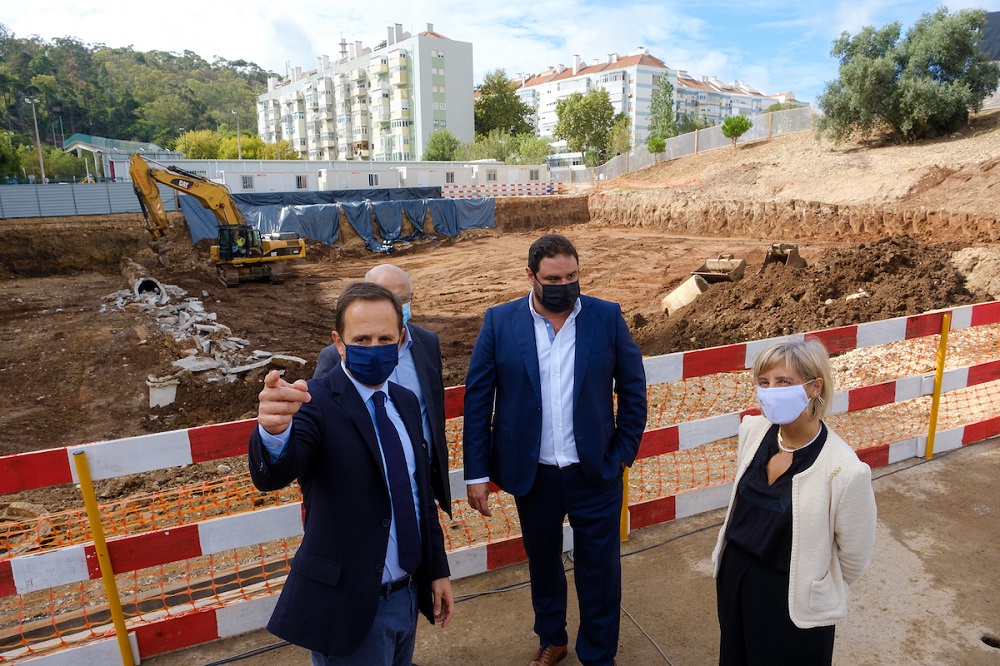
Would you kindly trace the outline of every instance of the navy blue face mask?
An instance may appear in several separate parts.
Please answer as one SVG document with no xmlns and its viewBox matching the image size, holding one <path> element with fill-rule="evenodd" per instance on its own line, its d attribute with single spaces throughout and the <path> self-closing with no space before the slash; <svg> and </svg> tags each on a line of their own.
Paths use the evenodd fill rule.
<svg viewBox="0 0 1000 666">
<path fill-rule="evenodd" d="M 394 344 L 368 346 L 360 345 L 345 345 L 346 356 L 344 364 L 354 378 L 365 386 L 374 387 L 381 386 L 393 372 L 398 362 L 398 346 Z"/>
</svg>

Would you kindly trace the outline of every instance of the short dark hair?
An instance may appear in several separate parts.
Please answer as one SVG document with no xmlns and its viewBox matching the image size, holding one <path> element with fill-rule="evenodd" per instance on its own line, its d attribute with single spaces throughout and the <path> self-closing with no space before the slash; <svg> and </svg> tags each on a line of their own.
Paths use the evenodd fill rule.
<svg viewBox="0 0 1000 666">
<path fill-rule="evenodd" d="M 563 236 L 558 234 L 546 234 L 537 239 L 530 247 L 528 253 L 528 267 L 532 274 L 537 273 L 542 258 L 551 258 L 562 255 L 572 257 L 579 262 L 577 251 L 571 242 Z"/>
<path fill-rule="evenodd" d="M 395 311 L 399 331 L 403 326 L 403 318 L 401 304 L 390 291 L 381 285 L 369 282 L 352 282 L 341 291 L 336 306 L 335 329 L 340 336 L 344 337 L 346 311 L 353 302 L 358 301 L 371 302 L 386 301 L 392 304 Z"/>
</svg>

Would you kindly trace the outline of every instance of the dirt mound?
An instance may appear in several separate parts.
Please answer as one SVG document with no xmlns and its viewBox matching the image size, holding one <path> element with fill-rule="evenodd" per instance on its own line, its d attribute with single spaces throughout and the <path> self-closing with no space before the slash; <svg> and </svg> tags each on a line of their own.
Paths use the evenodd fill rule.
<svg viewBox="0 0 1000 666">
<path fill-rule="evenodd" d="M 906 235 L 845 248 L 830 249 L 811 266 L 797 269 L 771 263 L 760 276 L 750 269 L 741 281 L 715 283 L 692 303 L 669 316 L 647 322 L 636 329 L 635 336 L 645 354 L 654 355 L 716 346 L 915 314 L 930 310 L 988 300 L 986 294 L 974 295 L 965 286 L 965 279 L 951 260 L 953 248 L 948 245 L 927 245 Z"/>
</svg>

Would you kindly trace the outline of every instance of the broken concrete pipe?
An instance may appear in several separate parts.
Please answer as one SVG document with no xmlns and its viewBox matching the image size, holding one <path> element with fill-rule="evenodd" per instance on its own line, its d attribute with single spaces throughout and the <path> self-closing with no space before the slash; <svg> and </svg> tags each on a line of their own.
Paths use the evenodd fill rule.
<svg viewBox="0 0 1000 666">
<path fill-rule="evenodd" d="M 142 300 L 147 300 L 150 296 L 154 297 L 157 304 L 162 305 L 169 301 L 169 296 L 163 285 L 157 280 L 148 274 L 145 268 L 130 258 L 124 258 L 120 264 L 120 271 L 126 279 L 136 298 Z"/>
</svg>

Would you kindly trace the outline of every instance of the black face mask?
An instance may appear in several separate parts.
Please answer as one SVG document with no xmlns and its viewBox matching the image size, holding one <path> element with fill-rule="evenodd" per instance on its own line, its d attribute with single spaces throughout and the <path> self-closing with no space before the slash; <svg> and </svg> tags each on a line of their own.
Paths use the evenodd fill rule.
<svg viewBox="0 0 1000 666">
<path fill-rule="evenodd" d="M 554 313 L 560 313 L 565 312 L 573 308 L 580 294 L 579 281 L 565 284 L 545 284 L 537 283 L 541 286 L 542 292 L 541 296 L 536 295 L 542 306 L 547 310 Z"/>
</svg>

